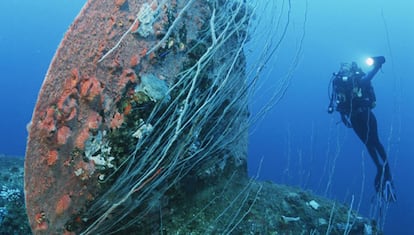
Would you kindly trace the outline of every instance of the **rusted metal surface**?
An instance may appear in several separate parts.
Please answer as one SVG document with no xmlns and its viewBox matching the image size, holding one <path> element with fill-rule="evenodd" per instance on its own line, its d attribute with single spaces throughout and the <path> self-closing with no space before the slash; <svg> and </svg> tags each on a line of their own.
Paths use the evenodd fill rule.
<svg viewBox="0 0 414 235">
<path fill-rule="evenodd" d="M 32 119 L 28 141 L 25 166 L 25 184 L 27 211 L 31 227 L 34 233 L 43 234 L 58 234 L 69 233 L 65 227 L 68 220 L 81 222 L 80 213 L 84 211 L 87 204 L 95 199 L 101 190 L 98 181 L 99 175 L 94 161 L 86 161 L 81 154 L 85 147 L 85 143 L 92 133 L 102 130 L 118 127 L 128 113 L 128 107 L 120 111 L 115 108 L 116 102 L 120 100 L 122 95 L 128 93 L 127 84 L 138 84 L 140 74 L 155 70 L 156 53 L 147 54 L 149 48 L 153 46 L 159 35 L 165 33 L 164 25 L 168 19 L 160 17 L 152 26 L 155 34 L 145 37 L 131 33 L 126 35 L 117 48 L 101 61 L 102 57 L 120 41 L 122 35 L 129 29 L 136 30 L 139 26 L 139 22 L 135 22 L 139 10 L 146 1 L 106 0 L 89 0 L 68 30 L 53 59 L 39 95 Z M 155 1 L 149 6 L 154 10 L 166 11 L 177 7 L 174 0 L 159 8 Z M 159 71 L 170 70 L 170 75 L 179 69 L 178 61 Z"/>
</svg>

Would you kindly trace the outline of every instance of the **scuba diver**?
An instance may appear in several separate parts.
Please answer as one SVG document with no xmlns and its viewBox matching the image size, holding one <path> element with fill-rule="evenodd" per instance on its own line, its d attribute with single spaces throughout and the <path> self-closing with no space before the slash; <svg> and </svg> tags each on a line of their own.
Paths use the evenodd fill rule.
<svg viewBox="0 0 414 235">
<path fill-rule="evenodd" d="M 342 63 L 338 73 L 334 73 L 331 80 L 332 88 L 330 91 L 330 102 L 327 113 L 331 113 L 335 110 L 339 112 L 342 121 L 348 128 L 352 128 L 357 135 L 365 145 L 377 169 L 374 186 L 376 191 L 380 197 L 389 202 L 396 201 L 396 196 L 394 192 L 394 188 L 388 160 L 383 146 L 380 142 L 378 135 L 376 118 L 372 111 L 376 104 L 376 97 L 371 82 L 376 73 L 380 70 L 385 61 L 385 57 L 381 56 L 377 56 L 369 59 L 370 64 L 373 65 L 373 69 L 366 74 L 358 66 L 355 62 L 349 63 Z"/>
</svg>

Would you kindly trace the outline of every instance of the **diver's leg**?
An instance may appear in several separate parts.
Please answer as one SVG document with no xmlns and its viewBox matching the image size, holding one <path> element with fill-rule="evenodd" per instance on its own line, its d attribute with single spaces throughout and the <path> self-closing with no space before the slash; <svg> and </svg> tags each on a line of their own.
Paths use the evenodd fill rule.
<svg viewBox="0 0 414 235">
<path fill-rule="evenodd" d="M 370 127 L 369 111 L 363 111 L 365 112 L 355 113 L 351 116 L 351 120 L 352 126 L 355 132 L 367 148 L 368 152 L 372 159 L 377 169 L 382 169 L 382 164 L 380 163 L 378 155 L 376 150 L 376 146 L 372 140 L 372 127 Z"/>
<path fill-rule="evenodd" d="M 378 134 L 377 121 L 375 116 L 370 110 L 369 115 L 369 130 L 370 128 L 369 138 L 370 144 L 374 145 L 376 148 L 376 150 L 384 163 L 384 165 L 387 161 L 387 158 L 385 149 L 381 143 L 379 139 Z"/>
<path fill-rule="evenodd" d="M 375 156 L 376 160 L 373 161 L 378 162 L 379 165 L 383 165 L 380 162 L 378 155 L 379 154 L 381 158 L 385 163 L 386 159 L 386 153 L 384 148 L 380 142 L 379 140 L 377 126 L 377 121 L 375 115 L 370 111 L 369 111 L 365 114 L 367 114 L 367 137 L 365 145 L 366 144 L 367 148 L 370 153 L 370 155 Z M 370 152 L 375 152 L 375 154 L 373 153 Z M 377 163 L 376 164 L 378 167 Z"/>
<path fill-rule="evenodd" d="M 352 127 L 357 135 L 365 145 L 371 158 L 373 161 L 377 169 L 377 173 L 375 178 L 374 185 L 377 192 L 381 190 L 382 166 L 379 159 L 376 149 L 376 147 L 372 139 L 372 125 L 370 122 L 370 111 L 368 110 L 363 112 L 358 113 L 354 113 L 351 118 Z"/>
<path fill-rule="evenodd" d="M 369 126 L 369 133 L 368 144 L 369 146 L 373 146 L 374 150 L 375 151 L 376 151 L 383 161 L 381 165 L 380 164 L 382 173 L 384 173 L 384 180 L 390 180 L 392 179 L 388 162 L 386 152 L 378 137 L 377 122 L 375 115 L 370 111 L 369 114 L 369 122 L 368 120 Z"/>
<path fill-rule="evenodd" d="M 378 163 L 379 161 L 378 155 L 380 156 L 383 162 L 377 170 L 377 174 L 375 180 L 375 185 L 376 191 L 381 193 L 382 198 L 389 202 L 396 201 L 396 196 L 393 183 L 389 165 L 386 154 L 385 150 L 378 137 L 377 122 L 375 115 L 370 111 L 369 112 L 368 118 L 369 128 L 368 139 L 367 146 L 372 146 L 374 149 Z"/>
</svg>

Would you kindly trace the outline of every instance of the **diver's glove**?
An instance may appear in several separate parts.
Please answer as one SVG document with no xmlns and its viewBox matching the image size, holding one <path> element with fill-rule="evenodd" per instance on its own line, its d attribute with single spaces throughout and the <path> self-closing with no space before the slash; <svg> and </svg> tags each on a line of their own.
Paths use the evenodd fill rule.
<svg viewBox="0 0 414 235">
<path fill-rule="evenodd" d="M 372 57 L 372 58 L 374 62 L 374 66 L 376 66 L 381 67 L 386 61 L 384 56 L 375 56 L 377 57 Z"/>
</svg>

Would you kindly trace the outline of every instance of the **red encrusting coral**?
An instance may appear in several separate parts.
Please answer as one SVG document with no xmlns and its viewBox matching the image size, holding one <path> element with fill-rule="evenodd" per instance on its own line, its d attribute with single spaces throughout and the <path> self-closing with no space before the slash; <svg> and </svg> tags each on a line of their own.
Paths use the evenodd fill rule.
<svg viewBox="0 0 414 235">
<path fill-rule="evenodd" d="M 137 76 L 134 70 L 132 69 L 125 69 L 123 72 L 122 76 L 126 77 L 128 80 L 129 81 L 132 83 L 138 82 L 137 81 Z"/>
<path fill-rule="evenodd" d="M 138 82 L 138 78 L 134 70 L 130 68 L 126 68 L 128 69 L 124 69 L 122 73 L 117 79 L 117 83 L 116 88 L 117 86 L 116 92 L 119 94 L 121 94 L 125 92 L 125 87 L 126 87 L 128 83 L 136 83 Z"/>
<path fill-rule="evenodd" d="M 62 126 L 58 129 L 57 134 L 57 143 L 58 145 L 62 145 L 66 144 L 67 141 L 70 136 L 71 136 L 72 132 L 70 128 L 66 126 Z"/>
<path fill-rule="evenodd" d="M 137 20 L 134 24 L 131 29 L 131 32 L 136 32 L 138 29 L 140 25 L 140 22 Z"/>
<path fill-rule="evenodd" d="M 76 112 L 77 105 L 77 101 L 73 96 L 72 98 L 72 93 L 66 94 L 65 93 L 58 99 L 57 106 L 57 107 L 60 113 L 59 115 L 62 116 L 59 118 L 63 121 L 68 121 L 72 119 L 76 116 L 77 110 Z"/>
<path fill-rule="evenodd" d="M 62 196 L 58 201 L 55 208 L 56 215 L 61 215 L 70 207 L 71 203 L 71 199 L 70 195 L 66 194 Z"/>
<path fill-rule="evenodd" d="M 140 51 L 140 57 L 142 57 L 146 56 L 147 51 L 148 53 L 148 49 L 149 48 L 145 47 Z"/>
<path fill-rule="evenodd" d="M 80 149 L 84 149 L 85 142 L 86 142 L 89 137 L 89 129 L 87 128 L 80 128 L 80 129 L 77 134 L 77 136 L 75 142 L 75 147 Z"/>
<path fill-rule="evenodd" d="M 57 162 L 58 158 L 58 154 L 57 150 L 50 150 L 47 157 L 47 165 L 50 166 L 54 165 Z"/>
<path fill-rule="evenodd" d="M 50 137 L 56 130 L 55 107 L 49 107 L 44 114 L 43 120 L 39 123 L 39 128 L 44 131 L 45 136 Z"/>
<path fill-rule="evenodd" d="M 70 71 L 70 79 L 67 81 L 71 84 L 65 84 L 67 85 L 64 87 L 68 87 L 68 86 L 69 85 L 69 87 L 73 88 L 75 88 L 79 80 L 79 70 L 76 68 L 72 68 Z"/>
<path fill-rule="evenodd" d="M 78 95 L 77 85 L 79 84 L 79 73 L 78 69 L 74 68 L 75 69 L 71 69 L 70 74 L 65 81 L 62 93 L 59 97 L 57 101 L 58 116 L 57 119 L 61 122 L 67 122 L 72 120 L 76 117 L 77 113 L 78 104 L 76 98 Z"/>
<path fill-rule="evenodd" d="M 102 121 L 102 117 L 96 112 L 95 111 L 91 111 L 87 119 L 86 124 L 89 130 L 97 130 L 100 126 Z"/>
<path fill-rule="evenodd" d="M 44 231 L 48 229 L 48 224 L 46 220 L 45 213 L 43 212 L 39 212 L 41 213 L 36 213 L 34 217 L 35 217 L 34 219 L 35 225 L 36 223 L 34 230 L 37 231 Z"/>
<path fill-rule="evenodd" d="M 140 61 L 139 62 L 140 57 L 139 56 L 135 54 L 135 55 L 132 56 L 130 60 L 130 67 L 132 68 L 138 65 Z"/>
<path fill-rule="evenodd" d="M 124 115 L 119 113 L 120 112 L 116 112 L 111 120 L 110 125 L 111 128 L 114 129 L 119 128 L 122 124 L 124 121 Z"/>
<path fill-rule="evenodd" d="M 89 101 L 91 101 L 94 99 L 102 92 L 103 88 L 101 84 L 97 79 L 95 76 L 91 76 L 84 79 L 80 82 L 80 89 L 79 93 L 81 97 Z"/>
</svg>

